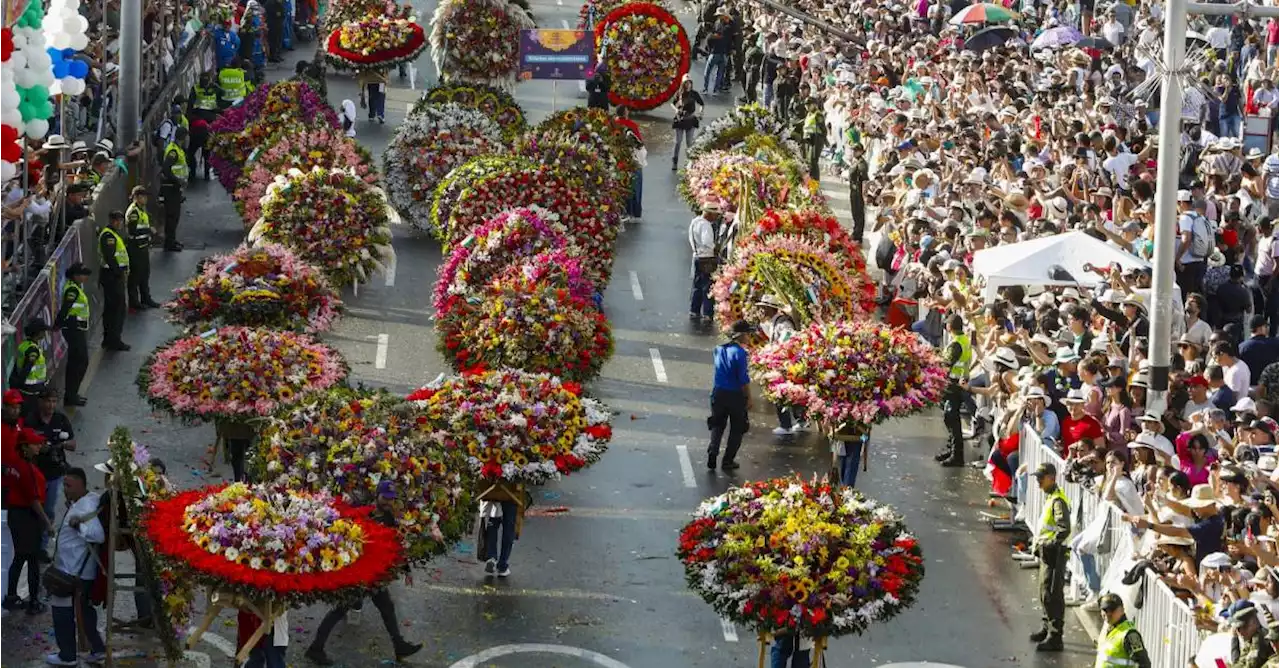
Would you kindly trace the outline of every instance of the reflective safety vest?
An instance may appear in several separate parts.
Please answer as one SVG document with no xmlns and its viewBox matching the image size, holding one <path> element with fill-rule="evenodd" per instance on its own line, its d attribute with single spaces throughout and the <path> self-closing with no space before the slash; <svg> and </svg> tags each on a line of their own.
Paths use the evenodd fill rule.
<svg viewBox="0 0 1280 668">
<path fill-rule="evenodd" d="M 247 94 L 247 87 L 245 77 L 245 73 L 242 69 L 229 67 L 219 71 L 219 86 L 222 92 L 224 99 L 233 104 L 239 103 Z"/>
<path fill-rule="evenodd" d="M 26 340 L 21 343 L 18 348 L 18 356 L 21 360 L 25 360 L 30 350 L 34 349 L 38 352 L 38 356 L 35 362 L 30 369 L 24 383 L 28 386 L 40 385 L 45 383 L 47 379 L 47 366 L 45 356 L 39 345 L 30 340 Z"/>
<path fill-rule="evenodd" d="M 961 346 L 961 354 L 959 359 L 950 367 L 950 378 L 958 380 L 962 380 L 968 376 L 971 367 L 973 355 L 970 337 L 966 334 L 959 334 L 954 337 L 954 341 Z"/>
<path fill-rule="evenodd" d="M 67 292 L 74 292 L 75 300 L 67 313 L 70 318 L 74 318 L 79 329 L 87 329 L 90 317 L 89 302 L 85 291 L 77 284 L 73 282 L 69 282 L 66 288 Z"/>
<path fill-rule="evenodd" d="M 214 89 L 196 85 L 193 90 L 193 96 L 194 98 L 193 105 L 196 109 L 213 111 L 217 110 L 217 93 Z"/>
<path fill-rule="evenodd" d="M 129 265 L 129 259 L 128 252 L 123 239 L 116 231 L 108 227 L 103 229 L 100 233 L 100 241 L 103 235 L 110 234 L 115 240 L 115 251 L 114 251 L 116 263 L 121 269 L 127 269 Z"/>
<path fill-rule="evenodd" d="M 176 119 L 176 124 L 189 132 L 189 122 L 185 114 L 179 114 Z"/>
<path fill-rule="evenodd" d="M 174 177 L 184 181 L 188 178 L 188 167 L 185 152 L 177 143 L 170 141 L 165 149 L 165 158 L 167 159 L 171 153 L 176 154 L 176 159 L 172 167 L 172 173 Z"/>
<path fill-rule="evenodd" d="M 1060 487 L 1056 487 L 1053 492 L 1047 494 L 1042 519 L 1042 525 L 1039 534 L 1039 541 L 1046 541 L 1052 538 L 1054 532 L 1055 524 L 1053 512 L 1053 499 L 1061 499 L 1070 513 L 1070 503 L 1068 498 Z"/>
<path fill-rule="evenodd" d="M 803 129 L 803 133 L 805 137 L 815 136 L 819 131 L 820 115 L 817 113 L 810 113 L 805 117 Z"/>
<path fill-rule="evenodd" d="M 126 211 L 126 216 L 127 230 L 130 240 L 145 247 L 150 245 L 152 238 L 151 226 L 149 219 L 149 214 L 144 207 L 140 207 L 135 203 L 130 205 Z M 134 218 L 136 213 L 137 223 L 129 222 Z"/>
<path fill-rule="evenodd" d="M 1103 668 L 1138 665 L 1129 658 L 1125 645 L 1125 638 L 1130 631 L 1135 630 L 1134 624 L 1130 620 L 1126 619 L 1106 632 L 1106 634 L 1099 638 L 1097 646 L 1095 668 Z"/>
</svg>

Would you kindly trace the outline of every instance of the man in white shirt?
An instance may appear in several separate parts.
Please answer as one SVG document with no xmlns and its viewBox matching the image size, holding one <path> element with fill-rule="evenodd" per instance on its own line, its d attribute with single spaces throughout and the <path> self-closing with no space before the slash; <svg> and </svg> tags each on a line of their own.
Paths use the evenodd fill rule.
<svg viewBox="0 0 1280 668">
<path fill-rule="evenodd" d="M 64 491 L 69 506 L 59 527 L 55 545 L 54 566 L 65 573 L 74 574 L 79 583 L 81 625 L 77 625 L 74 596 L 51 596 L 53 622 L 58 651 L 46 656 L 46 663 L 53 666 L 79 666 L 77 640 L 81 629 L 89 641 L 88 655 L 84 659 L 91 664 L 101 664 L 106 658 L 105 645 L 97 627 L 97 615 L 89 597 L 97 572 L 96 550 L 105 540 L 105 532 L 98 518 L 99 496 L 88 492 L 86 475 L 82 468 L 70 468 L 63 476 Z"/>
<path fill-rule="evenodd" d="M 1218 342 L 1212 345 L 1208 358 L 1214 360 L 1215 364 L 1221 366 L 1224 372 L 1224 383 L 1230 388 L 1237 398 L 1247 397 L 1250 386 L 1250 371 L 1246 363 L 1239 359 L 1229 343 L 1225 342 Z"/>
<path fill-rule="evenodd" d="M 1102 26 L 1101 31 L 1104 38 L 1113 45 L 1117 47 L 1121 46 L 1125 40 L 1125 27 L 1116 17 L 1114 11 L 1109 9 L 1106 13 L 1106 21 Z"/>
<path fill-rule="evenodd" d="M 709 322 L 712 318 L 714 303 L 709 293 L 712 282 L 712 276 L 718 267 L 719 261 L 719 229 L 722 212 L 721 206 L 716 203 L 704 203 L 701 215 L 692 219 L 689 227 L 688 238 L 692 253 L 692 265 L 691 276 L 693 281 L 689 314 L 691 320 L 700 318 L 705 322 Z"/>
</svg>

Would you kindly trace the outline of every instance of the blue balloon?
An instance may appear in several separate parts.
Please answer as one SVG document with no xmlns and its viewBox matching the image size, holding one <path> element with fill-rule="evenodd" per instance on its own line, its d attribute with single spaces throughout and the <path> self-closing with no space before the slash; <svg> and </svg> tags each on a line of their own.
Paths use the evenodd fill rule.
<svg viewBox="0 0 1280 668">
<path fill-rule="evenodd" d="M 76 55 L 76 51 L 71 48 L 67 48 L 62 50 L 62 56 L 64 60 L 72 60 Z"/>
<path fill-rule="evenodd" d="M 62 54 L 61 50 L 56 49 L 52 47 L 48 47 L 46 50 L 53 63 L 57 64 L 56 63 L 62 60 Z"/>
<path fill-rule="evenodd" d="M 89 72 L 89 67 L 85 62 L 77 60 L 69 62 L 70 68 L 70 76 L 82 79 L 86 78 Z"/>
<path fill-rule="evenodd" d="M 54 79 L 60 79 L 70 76 L 70 64 L 65 61 L 59 61 L 54 63 L 52 68 Z"/>
</svg>

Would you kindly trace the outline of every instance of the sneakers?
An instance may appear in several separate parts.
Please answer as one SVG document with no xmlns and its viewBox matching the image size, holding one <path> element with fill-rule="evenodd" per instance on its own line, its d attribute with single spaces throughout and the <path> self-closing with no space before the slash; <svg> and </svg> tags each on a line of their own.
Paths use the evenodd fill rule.
<svg viewBox="0 0 1280 668">
<path fill-rule="evenodd" d="M 710 470 L 714 470 L 716 467 L 717 461 L 716 457 L 708 457 L 707 464 L 707 468 Z"/>
<path fill-rule="evenodd" d="M 0 604 L 0 606 L 5 610 L 15 610 L 20 609 L 25 605 L 25 601 L 19 597 L 15 596 L 6 596 Z"/>
<path fill-rule="evenodd" d="M 78 666 L 79 664 L 78 660 L 63 660 L 57 652 L 46 655 L 45 660 L 46 664 L 53 666 Z"/>
<path fill-rule="evenodd" d="M 1048 631 L 1043 628 L 1029 635 L 1029 641 L 1036 643 L 1043 642 L 1048 636 Z"/>
<path fill-rule="evenodd" d="M 1063 651 L 1064 647 L 1061 635 L 1055 635 L 1049 637 L 1043 641 L 1038 643 L 1034 649 L 1038 652 L 1058 652 Z"/>
<path fill-rule="evenodd" d="M 400 661 L 413 655 L 420 651 L 423 647 L 423 643 L 412 643 L 401 640 L 395 643 L 395 653 L 396 661 Z"/>
<path fill-rule="evenodd" d="M 100 665 L 106 662 L 107 656 L 106 652 L 97 652 L 95 653 L 90 653 L 84 657 L 84 661 L 92 665 Z"/>
<path fill-rule="evenodd" d="M 330 666 L 334 665 L 334 661 L 320 648 L 314 647 L 309 647 L 303 656 L 318 666 Z"/>
<path fill-rule="evenodd" d="M 486 560 L 484 569 L 485 573 L 493 574 L 496 570 L 496 559 L 490 559 Z"/>
<path fill-rule="evenodd" d="M 800 433 L 809 431 L 809 427 L 807 423 L 803 421 L 798 421 L 793 424 L 792 431 L 794 433 Z"/>
<path fill-rule="evenodd" d="M 794 434 L 794 430 L 785 428 L 780 426 L 776 427 L 772 430 L 772 434 L 776 436 L 789 436 Z"/>
<path fill-rule="evenodd" d="M 740 468 L 740 464 L 735 461 L 729 460 L 722 462 L 721 469 L 725 471 L 729 471 L 734 470 Z"/>
<path fill-rule="evenodd" d="M 498 578 L 505 578 L 511 575 L 511 570 L 509 566 L 501 568 L 497 573 Z"/>
</svg>

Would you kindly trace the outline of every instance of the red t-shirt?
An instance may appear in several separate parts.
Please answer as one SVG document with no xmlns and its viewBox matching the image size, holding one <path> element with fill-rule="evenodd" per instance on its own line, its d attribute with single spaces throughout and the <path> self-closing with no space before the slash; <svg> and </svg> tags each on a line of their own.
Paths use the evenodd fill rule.
<svg viewBox="0 0 1280 668">
<path fill-rule="evenodd" d="M 43 438 L 38 433 L 22 424 L 20 419 L 17 424 L 3 423 L 0 435 L 0 464 L 3 468 L 3 499 L 5 508 L 18 508 L 29 507 L 34 503 L 43 503 L 46 496 L 45 479 L 38 467 L 34 463 L 23 458 L 19 451 L 19 445 L 29 442 L 42 442 Z"/>
<path fill-rule="evenodd" d="M 1073 444 L 1085 438 L 1099 439 L 1104 437 L 1105 433 L 1101 424 L 1096 418 L 1090 415 L 1086 415 L 1078 420 L 1068 416 L 1061 422 L 1062 448 L 1064 452 Z"/>
</svg>

